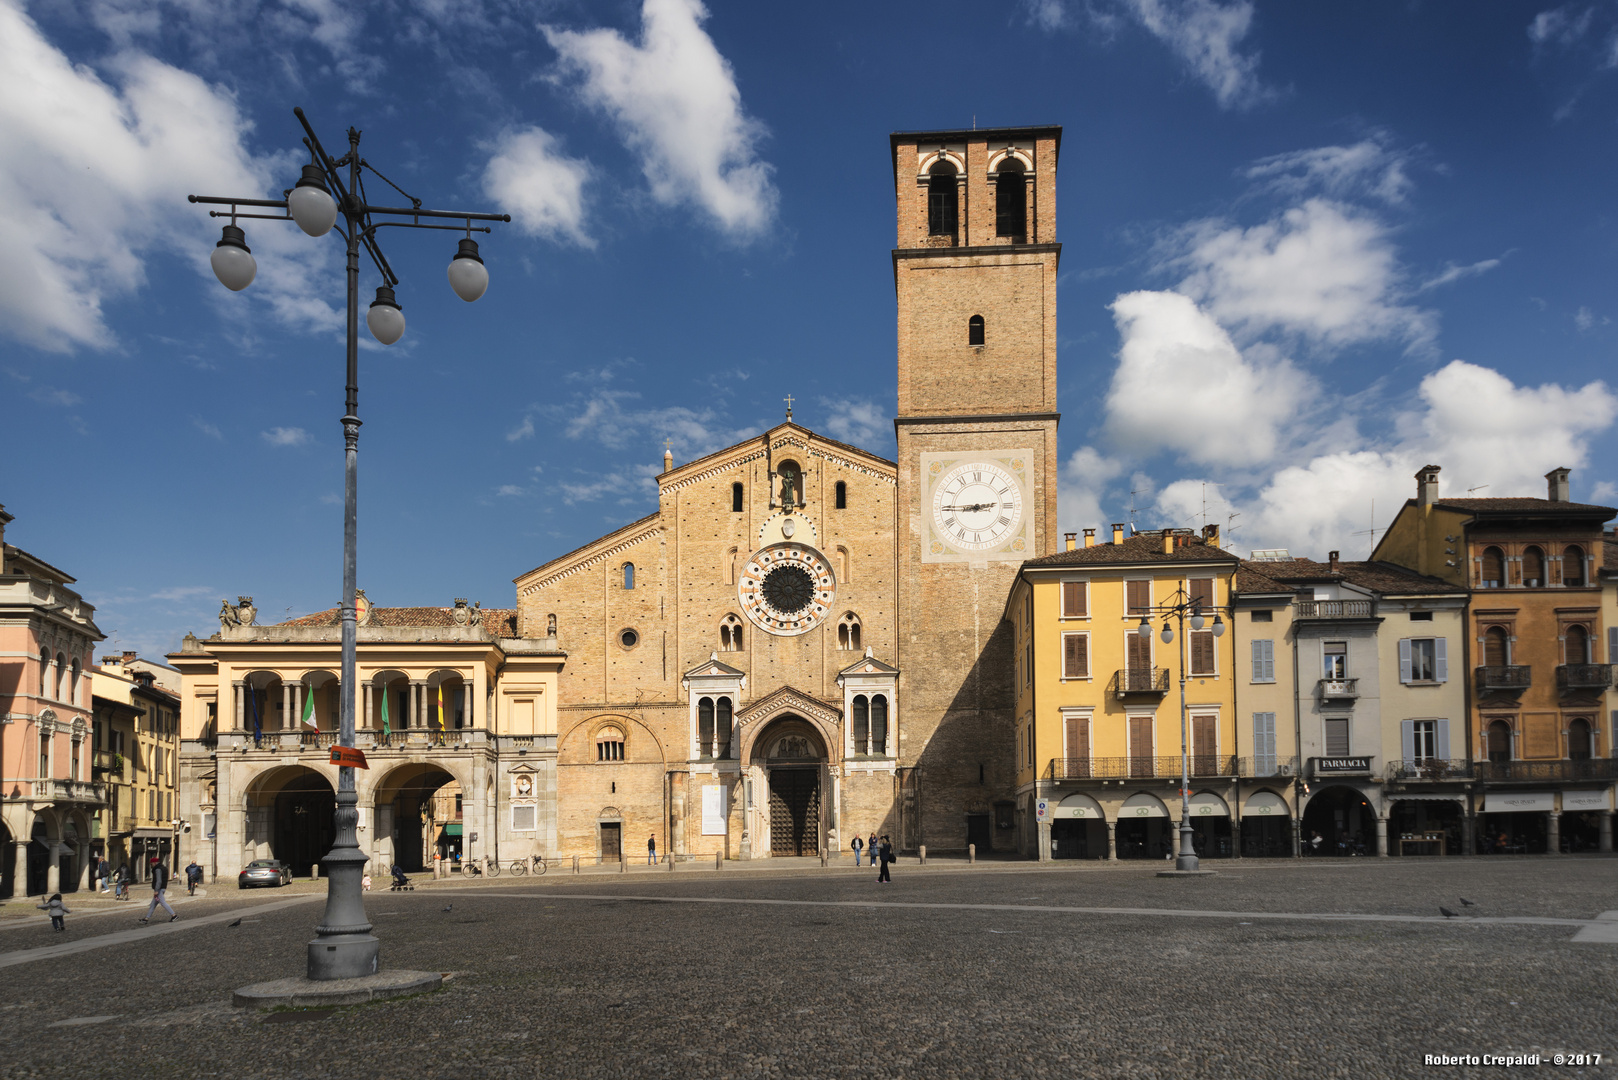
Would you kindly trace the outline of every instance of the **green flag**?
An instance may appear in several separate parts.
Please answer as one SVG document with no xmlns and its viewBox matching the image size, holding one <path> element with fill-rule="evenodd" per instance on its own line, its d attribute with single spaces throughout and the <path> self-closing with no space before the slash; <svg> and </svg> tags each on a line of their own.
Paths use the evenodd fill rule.
<svg viewBox="0 0 1618 1080">
<path fill-rule="evenodd" d="M 382 699 L 381 706 L 381 727 L 385 739 L 389 736 L 391 731 L 390 726 L 388 704 L 389 692 L 385 687 L 381 695 Z"/>
<path fill-rule="evenodd" d="M 314 715 L 315 711 L 312 688 L 306 688 L 305 695 L 305 706 L 302 719 L 302 724 L 312 729 L 318 730 Z"/>
</svg>

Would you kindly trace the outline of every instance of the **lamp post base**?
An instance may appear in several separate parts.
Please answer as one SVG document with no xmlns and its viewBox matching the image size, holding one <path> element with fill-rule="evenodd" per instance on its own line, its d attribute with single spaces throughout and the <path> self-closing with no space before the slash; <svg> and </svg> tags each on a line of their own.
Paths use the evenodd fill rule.
<svg viewBox="0 0 1618 1080">
<path fill-rule="evenodd" d="M 1156 876 L 1162 878 L 1172 878 L 1217 876 L 1219 872 L 1213 870 L 1193 869 L 1187 870 L 1175 869 L 1158 871 Z"/>
<path fill-rule="evenodd" d="M 287 978 L 249 985 L 233 991 L 232 1003 L 239 1007 L 271 1008 L 276 1007 L 303 1008 L 343 1006 L 436 990 L 441 987 L 444 977 L 441 973 L 399 970 L 358 978 L 318 981 L 302 978 Z"/>
<path fill-rule="evenodd" d="M 308 942 L 308 978 L 315 981 L 346 980 L 376 975 L 378 971 L 380 940 L 369 934 L 356 934 L 337 937 L 318 937 Z"/>
</svg>

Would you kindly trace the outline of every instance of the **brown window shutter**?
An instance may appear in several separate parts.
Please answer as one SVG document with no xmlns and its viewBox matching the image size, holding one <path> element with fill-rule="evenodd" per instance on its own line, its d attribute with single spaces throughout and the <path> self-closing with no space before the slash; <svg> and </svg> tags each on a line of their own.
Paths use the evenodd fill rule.
<svg viewBox="0 0 1618 1080">
<path fill-rule="evenodd" d="M 1200 601 L 1204 612 L 1212 612 L 1213 606 L 1213 580 L 1209 578 L 1190 579 L 1190 597 L 1193 602 Z"/>
<path fill-rule="evenodd" d="M 1149 582 L 1140 580 L 1131 580 L 1126 583 L 1129 614 L 1145 614 L 1150 602 Z"/>
<path fill-rule="evenodd" d="M 1208 715 L 1192 716 L 1192 754 L 1198 757 L 1213 757 L 1216 753 L 1217 740 L 1216 735 L 1216 717 Z"/>
<path fill-rule="evenodd" d="M 1151 668 L 1151 646 L 1150 641 L 1131 631 L 1128 635 L 1127 660 L 1127 667 L 1132 671 L 1145 671 Z"/>
<path fill-rule="evenodd" d="M 1136 759 L 1154 757 L 1152 741 L 1152 718 L 1148 716 L 1134 716 L 1129 718 L 1130 756 Z"/>
<path fill-rule="evenodd" d="M 1088 759 L 1090 753 L 1089 742 L 1089 721 L 1081 718 L 1069 718 L 1066 722 L 1066 741 L 1064 753 L 1066 758 L 1084 760 Z"/>
<path fill-rule="evenodd" d="M 1088 662 L 1087 637 L 1078 634 L 1064 635 L 1064 664 L 1063 673 L 1065 678 L 1081 678 L 1088 677 Z"/>
<path fill-rule="evenodd" d="M 1067 616 L 1082 617 L 1087 615 L 1086 606 L 1085 584 L 1081 582 L 1062 582 L 1062 615 Z"/>
<path fill-rule="evenodd" d="M 1210 675 L 1215 674 L 1214 638 L 1210 630 L 1191 633 L 1191 675 Z"/>
</svg>

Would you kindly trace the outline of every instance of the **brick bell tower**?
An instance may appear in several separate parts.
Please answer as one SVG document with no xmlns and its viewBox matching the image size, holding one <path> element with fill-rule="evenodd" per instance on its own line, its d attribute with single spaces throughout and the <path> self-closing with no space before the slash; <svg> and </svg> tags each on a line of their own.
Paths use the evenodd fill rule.
<svg viewBox="0 0 1618 1080">
<path fill-rule="evenodd" d="M 1011 627 L 1001 623 L 1006 596 L 1022 561 L 1054 551 L 1057 532 L 1057 384 L 1055 192 L 1060 126 L 894 133 L 890 138 L 897 209 L 897 242 L 892 254 L 897 306 L 897 618 L 904 717 L 900 726 L 899 842 L 903 848 L 1014 850 L 1014 699 Z"/>
</svg>

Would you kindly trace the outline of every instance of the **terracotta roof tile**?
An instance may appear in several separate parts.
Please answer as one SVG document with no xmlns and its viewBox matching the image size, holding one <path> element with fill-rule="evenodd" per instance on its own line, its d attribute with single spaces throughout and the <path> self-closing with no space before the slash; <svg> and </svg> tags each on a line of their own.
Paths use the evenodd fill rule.
<svg viewBox="0 0 1618 1080">
<path fill-rule="evenodd" d="M 455 625 L 453 608 L 435 607 L 373 607 L 371 611 L 368 625 L 394 627 L 449 627 Z M 516 636 L 516 609 L 480 609 L 483 628 L 492 636 L 508 638 Z M 274 625 L 293 627 L 336 627 L 340 621 L 340 608 L 334 607 Z"/>
<path fill-rule="evenodd" d="M 1270 585 L 1255 588 L 1250 591 L 1265 591 L 1268 587 L 1278 585 L 1283 592 L 1290 586 L 1337 581 L 1345 581 L 1380 593 L 1398 595 L 1464 594 L 1465 588 L 1384 562 L 1340 561 L 1335 573 L 1329 564 L 1307 559 L 1297 558 L 1288 560 L 1266 561 L 1260 564 L 1245 563 L 1238 577 L 1238 591 L 1247 591 L 1242 573 L 1266 580 Z"/>
<path fill-rule="evenodd" d="M 1495 498 L 1440 498 L 1435 505 L 1443 507 L 1476 512 L 1548 512 L 1579 514 L 1602 514 L 1609 518 L 1618 514 L 1618 509 L 1599 505 L 1568 502 L 1557 502 L 1542 498 L 1528 497 L 1499 497 Z"/>
<path fill-rule="evenodd" d="M 1240 562 L 1239 558 L 1230 551 L 1204 543 L 1200 537 L 1187 533 L 1187 542 L 1166 554 L 1162 549 L 1162 536 L 1160 531 L 1149 531 L 1125 538 L 1121 544 L 1099 543 L 1091 547 L 1079 547 L 1071 551 L 1064 551 L 1025 561 L 1024 567 L 1075 566 L 1097 564 L 1197 562 L 1214 561 Z"/>
</svg>

